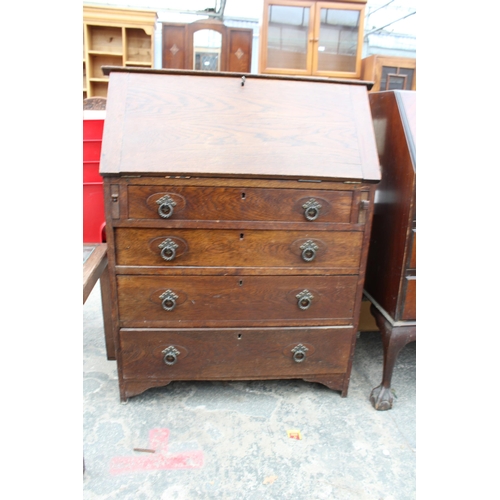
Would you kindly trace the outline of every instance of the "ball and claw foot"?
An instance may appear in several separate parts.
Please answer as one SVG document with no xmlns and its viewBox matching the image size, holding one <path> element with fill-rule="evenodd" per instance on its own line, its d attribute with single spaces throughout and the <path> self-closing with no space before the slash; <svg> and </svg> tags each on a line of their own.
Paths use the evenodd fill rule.
<svg viewBox="0 0 500 500">
<path fill-rule="evenodd" d="M 372 404 L 375 409 L 381 411 L 390 410 L 393 405 L 393 395 L 391 389 L 380 385 L 373 389 L 370 395 L 370 400 Z"/>
</svg>

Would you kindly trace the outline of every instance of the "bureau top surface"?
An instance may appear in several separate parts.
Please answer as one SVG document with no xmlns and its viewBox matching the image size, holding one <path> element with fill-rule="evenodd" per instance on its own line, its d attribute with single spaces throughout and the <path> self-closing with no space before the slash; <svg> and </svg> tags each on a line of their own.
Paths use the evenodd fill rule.
<svg viewBox="0 0 500 500">
<path fill-rule="evenodd" d="M 323 81 L 307 81 L 279 78 L 261 78 L 234 74 L 217 76 L 193 73 L 137 72 L 111 71 L 100 165 L 102 176 L 125 175 L 175 175 L 309 179 L 380 181 L 380 171 L 366 86 Z"/>
</svg>

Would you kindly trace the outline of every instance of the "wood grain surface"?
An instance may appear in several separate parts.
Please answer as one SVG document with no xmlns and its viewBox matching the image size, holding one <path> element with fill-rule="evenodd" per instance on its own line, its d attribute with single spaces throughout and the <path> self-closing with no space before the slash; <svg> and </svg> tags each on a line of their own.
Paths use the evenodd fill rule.
<svg viewBox="0 0 500 500">
<path fill-rule="evenodd" d="M 202 75 L 131 73 L 111 72 L 107 106 L 108 112 L 103 137 L 103 147 L 100 166 L 103 176 L 121 173 L 246 176 L 271 177 L 303 177 L 327 179 L 362 179 L 378 182 L 380 175 L 374 139 L 365 118 L 369 108 L 367 90 L 362 86 L 277 79 L 248 79 L 243 87 L 239 75 L 216 78 Z M 116 141 L 107 141 L 108 129 L 119 134 Z"/>
<path fill-rule="evenodd" d="M 111 71 L 100 167 L 105 187 L 106 231 L 111 277 L 112 315 L 121 401 L 151 388 L 168 384 L 172 380 L 259 380 L 273 378 L 297 378 L 322 383 L 346 397 L 354 350 L 373 212 L 374 192 L 380 173 L 366 85 L 358 81 L 247 75 L 243 86 L 241 75 L 182 71 L 122 70 Z M 159 199 L 167 195 L 176 203 L 171 214 L 164 218 L 158 213 Z M 320 204 L 318 218 L 308 220 L 304 206 L 308 202 Z M 175 256 L 168 261 L 161 257 L 161 245 L 175 243 Z M 307 350 L 304 362 L 294 361 L 292 349 L 301 343 Z M 301 253 L 309 240 L 314 246 L 315 258 L 308 263 Z M 170 346 L 176 351 L 174 365 L 166 365 L 163 351 Z"/>
<path fill-rule="evenodd" d="M 125 327 L 168 327 L 175 326 L 192 327 L 253 326 L 265 323 L 269 326 L 309 324 L 307 325 L 320 325 L 351 324 L 353 320 L 353 310 L 356 294 L 357 276 L 168 276 L 131 276 L 121 275 L 117 277 L 118 293 L 118 303 L 120 311 L 120 326 Z M 166 290 L 172 290 L 178 297 L 174 311 L 163 310 L 160 297 Z M 314 297 L 309 308 L 305 310 L 299 309 L 296 295 L 305 290 L 311 292 Z"/>
<path fill-rule="evenodd" d="M 117 228 L 115 234 L 117 246 L 117 265 L 126 266 L 144 266 L 169 267 L 180 266 L 217 267 L 264 267 L 334 267 L 356 275 L 360 262 L 363 233 L 347 231 L 288 231 L 165 229 L 139 229 Z M 168 239 L 176 244 L 175 257 L 170 262 L 162 258 L 160 245 Z M 315 257 L 309 263 L 301 256 L 307 249 L 308 241 L 315 245 Z"/>
<path fill-rule="evenodd" d="M 207 330 L 199 329 L 165 330 L 125 329 L 121 330 L 121 340 L 124 378 L 128 379 L 199 380 L 221 379 L 226 377 L 241 378 L 273 378 L 288 377 L 301 378 L 305 376 L 339 373 L 345 372 L 348 363 L 352 331 L 350 328 L 312 328 L 278 329 L 261 328 L 263 329 L 227 329 Z M 179 353 L 176 364 L 170 365 L 164 364 L 162 351 L 172 345 Z M 307 348 L 304 361 L 294 362 L 292 349 L 300 344 Z"/>
<path fill-rule="evenodd" d="M 412 136 L 406 114 L 400 107 L 403 103 L 410 103 L 416 99 L 416 92 L 391 91 L 370 94 L 370 99 L 383 174 L 382 180 L 377 187 L 376 200 L 365 285 L 367 291 L 395 321 L 401 320 L 405 304 L 406 278 L 413 258 L 416 266 L 416 248 L 413 248 L 413 239 L 416 229 L 415 221 L 416 211 L 416 176 L 410 144 L 407 139 Z M 400 92 L 408 97 L 404 100 L 396 99 Z M 409 112 L 408 116 L 416 117 Z"/>
<path fill-rule="evenodd" d="M 176 204 L 173 209 L 173 214 L 168 220 L 233 220 L 307 222 L 303 205 L 314 199 L 320 205 L 318 218 L 313 222 L 330 222 L 349 223 L 352 206 L 352 191 L 340 191 L 296 189 L 271 189 L 216 187 L 166 186 L 159 189 L 157 186 L 128 186 L 128 217 L 134 219 L 162 219 L 158 213 L 158 200 L 167 194 Z"/>
</svg>

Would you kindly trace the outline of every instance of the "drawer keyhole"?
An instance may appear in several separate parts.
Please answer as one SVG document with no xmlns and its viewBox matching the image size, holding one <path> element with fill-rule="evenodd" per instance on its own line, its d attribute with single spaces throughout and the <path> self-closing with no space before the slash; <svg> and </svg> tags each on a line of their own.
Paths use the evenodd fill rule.
<svg viewBox="0 0 500 500">
<path fill-rule="evenodd" d="M 242 337 L 242 334 L 238 334 L 237 337 L 239 339 L 243 338 Z"/>
<path fill-rule="evenodd" d="M 246 194 L 244 191 L 241 195 L 241 198 L 244 199 L 246 198 Z"/>
<path fill-rule="evenodd" d="M 243 240 L 244 238 L 244 233 L 240 233 L 240 240 Z"/>
<path fill-rule="evenodd" d="M 239 280 L 239 286 L 242 286 L 243 284 L 243 280 Z"/>
</svg>

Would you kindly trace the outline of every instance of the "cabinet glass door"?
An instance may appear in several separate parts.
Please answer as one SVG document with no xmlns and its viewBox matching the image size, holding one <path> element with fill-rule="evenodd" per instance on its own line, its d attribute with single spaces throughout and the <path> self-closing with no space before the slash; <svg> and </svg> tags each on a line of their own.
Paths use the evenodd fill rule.
<svg viewBox="0 0 500 500">
<path fill-rule="evenodd" d="M 390 67 L 383 65 L 380 83 L 380 90 L 412 90 L 413 86 L 414 73 L 414 69 L 410 68 Z"/>
<path fill-rule="evenodd" d="M 294 70 L 300 72 L 310 71 L 310 64 L 308 54 L 308 50 L 310 35 L 310 7 L 305 6 L 268 5 L 267 44 L 267 68 Z"/>
<path fill-rule="evenodd" d="M 320 72 L 330 72 L 353 73 L 357 72 L 357 67 L 358 51 L 360 42 L 359 37 L 360 32 L 361 16 L 360 10 L 343 9 L 335 8 L 320 8 L 318 37 L 313 41 L 318 45 L 315 47 L 316 63 L 316 70 Z"/>
</svg>

